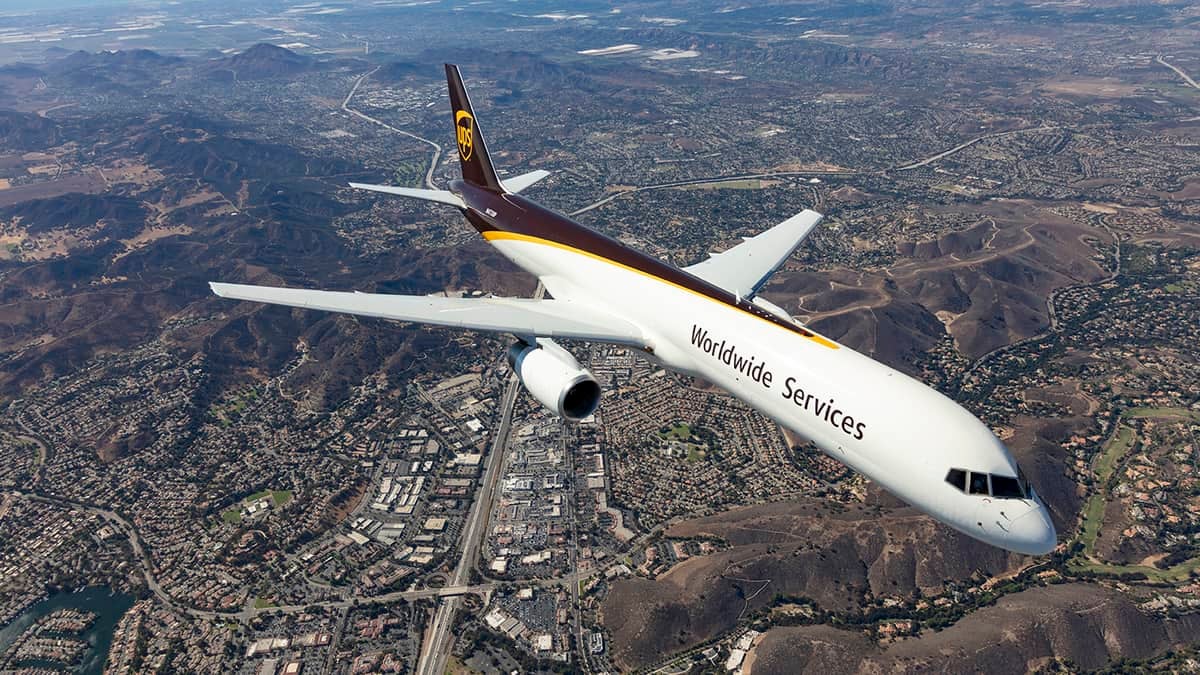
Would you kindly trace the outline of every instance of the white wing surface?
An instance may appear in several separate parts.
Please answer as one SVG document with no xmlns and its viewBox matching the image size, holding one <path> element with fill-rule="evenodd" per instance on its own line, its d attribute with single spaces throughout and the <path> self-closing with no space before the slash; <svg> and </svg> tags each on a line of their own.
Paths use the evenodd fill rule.
<svg viewBox="0 0 1200 675">
<path fill-rule="evenodd" d="M 212 291 L 220 297 L 372 317 L 526 336 L 579 339 L 641 347 L 649 346 L 638 327 L 618 317 L 571 301 L 506 298 L 457 298 L 359 293 L 259 286 L 211 282 Z"/>
<path fill-rule="evenodd" d="M 511 193 L 519 193 L 539 181 L 550 175 L 550 172 L 545 170 L 537 170 L 514 177 L 500 180 L 505 190 Z"/>
<path fill-rule="evenodd" d="M 744 297 L 752 297 L 814 229 L 823 216 L 819 213 L 807 209 L 766 231 L 720 253 L 712 254 L 708 259 L 683 269 L 713 284 Z"/>
<path fill-rule="evenodd" d="M 459 196 L 445 190 L 435 190 L 381 185 L 365 184 L 350 182 L 349 186 L 353 188 L 407 197 L 441 203 L 465 209 L 466 205 Z"/>
<path fill-rule="evenodd" d="M 358 189 L 377 192 L 445 204 L 465 209 L 466 205 L 462 198 L 448 190 L 442 190 L 356 183 L 352 181 L 348 186 Z M 518 193 L 550 175 L 550 171 L 542 170 L 537 170 L 511 178 L 501 181 L 506 192 Z"/>
</svg>

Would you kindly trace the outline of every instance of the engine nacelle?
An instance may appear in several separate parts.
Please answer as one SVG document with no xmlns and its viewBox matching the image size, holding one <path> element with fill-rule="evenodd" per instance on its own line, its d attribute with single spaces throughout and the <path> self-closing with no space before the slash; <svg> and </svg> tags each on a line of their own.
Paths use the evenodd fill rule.
<svg viewBox="0 0 1200 675">
<path fill-rule="evenodd" d="M 591 415 L 598 406 L 601 393 L 600 386 L 591 373 L 582 367 L 570 353 L 551 342 L 531 346 L 521 341 L 509 348 L 507 356 L 510 365 L 530 394 L 545 407 L 569 421 L 579 421 Z"/>
</svg>

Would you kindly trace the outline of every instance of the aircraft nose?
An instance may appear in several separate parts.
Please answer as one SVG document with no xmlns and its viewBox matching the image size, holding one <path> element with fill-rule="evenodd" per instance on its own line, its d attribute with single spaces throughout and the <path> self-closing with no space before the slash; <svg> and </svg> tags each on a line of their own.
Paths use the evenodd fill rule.
<svg viewBox="0 0 1200 675">
<path fill-rule="evenodd" d="M 1041 555 L 1049 553 L 1054 549 L 1057 543 L 1055 529 L 1049 517 L 1048 511 L 1044 506 L 1039 504 L 1013 521 L 1006 538 L 1008 548 L 1016 552 L 1029 555 Z"/>
</svg>

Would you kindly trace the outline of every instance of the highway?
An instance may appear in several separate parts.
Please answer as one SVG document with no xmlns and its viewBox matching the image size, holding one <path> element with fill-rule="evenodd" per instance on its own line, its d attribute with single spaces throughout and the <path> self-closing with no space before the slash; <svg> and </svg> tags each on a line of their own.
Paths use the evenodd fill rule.
<svg viewBox="0 0 1200 675">
<path fill-rule="evenodd" d="M 1192 88 L 1200 89 L 1200 85 L 1182 69 L 1166 61 L 1161 54 L 1155 57 L 1156 62 L 1169 68 L 1172 70 L 1187 82 Z"/>
<path fill-rule="evenodd" d="M 30 428 L 23 416 L 18 416 L 14 418 L 17 424 L 25 434 L 15 436 L 19 440 L 27 440 L 37 445 L 38 449 L 38 458 L 35 465 L 34 486 L 40 481 L 40 469 L 46 465 L 50 457 L 50 446 L 36 431 Z M 39 418 L 47 425 L 49 425 L 39 413 Z"/>
<path fill-rule="evenodd" d="M 512 373 L 501 401 L 501 419 L 494 436 L 479 490 L 464 528 L 462 538 L 462 555 L 447 587 L 464 586 L 469 579 L 470 571 L 477 567 L 479 554 L 486 534 L 486 527 L 496 499 L 496 486 L 502 472 L 516 399 L 522 388 L 517 375 Z M 438 607 L 425 633 L 416 670 L 417 675 L 438 675 L 444 671 L 451 645 L 449 632 L 460 601 L 457 596 L 446 598 Z M 546 292 L 540 280 L 533 295 L 534 299 L 542 299 Z"/>
<path fill-rule="evenodd" d="M 579 579 L 580 575 L 579 566 L 579 532 L 577 503 L 571 502 L 569 506 L 571 517 L 571 535 L 572 547 L 570 556 L 571 568 L 571 577 L 575 578 L 574 582 L 570 583 L 570 591 L 574 610 L 572 620 L 577 642 L 579 649 L 579 665 L 585 673 L 592 673 L 589 655 L 583 635 L 582 624 L 583 611 Z M 567 476 L 576 476 L 575 458 L 568 445 L 569 441 L 567 431 L 560 431 L 560 449 L 568 463 Z"/>
<path fill-rule="evenodd" d="M 471 570 L 475 568 L 486 531 L 496 486 L 501 472 L 517 396 L 521 389 L 519 381 L 514 374 L 509 381 L 501 402 L 501 421 L 497 428 L 480 487 L 462 534 L 462 555 L 451 577 L 449 587 L 465 587 Z M 417 675 L 435 675 L 443 672 L 452 642 L 449 633 L 460 602 L 458 596 L 445 597 L 438 607 L 426 631 L 416 670 Z"/>
<path fill-rule="evenodd" d="M 376 124 L 396 133 L 400 134 L 430 145 L 434 150 L 425 178 L 425 185 L 431 189 L 437 189 L 432 178 L 439 162 L 442 151 L 442 147 L 438 143 L 404 130 L 395 127 L 361 112 L 348 106 L 363 81 L 379 69 L 377 67 L 359 76 L 344 100 L 341 107 L 344 111 L 368 122 Z"/>
<path fill-rule="evenodd" d="M 986 139 L 1002 137 L 1030 132 L 1059 130 L 1058 126 L 1041 126 L 991 133 L 976 137 L 942 152 L 904 166 L 896 167 L 896 171 L 905 171 L 921 167 L 956 153 Z"/>
</svg>

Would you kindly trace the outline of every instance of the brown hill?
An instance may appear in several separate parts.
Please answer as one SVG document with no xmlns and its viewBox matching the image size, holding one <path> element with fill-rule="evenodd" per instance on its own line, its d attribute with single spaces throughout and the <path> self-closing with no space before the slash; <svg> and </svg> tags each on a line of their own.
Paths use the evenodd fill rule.
<svg viewBox="0 0 1200 675">
<path fill-rule="evenodd" d="M 1200 614 L 1170 620 L 1144 614 L 1130 600 L 1113 590 L 1090 584 L 1065 584 L 1034 588 L 1002 598 L 995 606 L 980 609 L 942 632 L 927 633 L 881 649 L 858 632 L 843 631 L 826 626 L 784 627 L 769 629 L 750 657 L 749 675 L 811 673 L 826 674 L 915 671 L 992 672 L 1028 672 L 1047 665 L 1053 659 L 1068 661 L 1085 670 L 1099 669 L 1119 658 L 1142 659 L 1159 654 L 1176 645 L 1192 642 L 1200 628 Z"/>
<path fill-rule="evenodd" d="M 1050 204 L 1019 201 L 1003 201 L 963 207 L 979 223 L 970 228 L 919 241 L 898 241 L 895 248 L 902 258 L 883 270 L 834 269 L 814 271 L 785 271 L 778 274 L 764 292 L 771 301 L 806 319 L 815 329 L 902 369 L 906 362 L 950 333 L 959 351 L 972 360 L 996 348 L 1043 332 L 1049 323 L 1046 301 L 1053 289 L 1100 280 L 1108 273 L 1096 260 L 1097 251 L 1085 240 L 1108 241 L 1109 235 L 1102 229 L 1083 225 L 1054 214 Z"/>
<path fill-rule="evenodd" d="M 62 133 L 55 121 L 30 113 L 25 113 L 8 110 L 0 110 L 0 146 L 20 150 L 37 150 L 46 148 L 61 142 Z"/>
<path fill-rule="evenodd" d="M 0 100 L 17 101 L 36 89 L 44 74 L 38 67 L 21 62 L 0 66 L 0 92 L 8 98 Z"/>
<path fill-rule="evenodd" d="M 909 370 L 911 361 L 919 354 L 928 350 L 946 335 L 945 328 L 935 315 L 912 295 L 897 286 L 893 280 L 881 274 L 840 268 L 830 270 L 783 272 L 767 288 L 765 294 L 767 298 L 802 318 L 817 331 L 900 369 Z"/>
<path fill-rule="evenodd" d="M 0 208 L 0 221 L 19 219 L 20 226 L 30 233 L 42 233 L 58 229 L 72 230 L 103 225 L 97 236 L 120 239 L 132 236 L 141 230 L 145 223 L 146 210 L 136 198 L 113 194 L 98 195 L 78 193 L 71 193 L 48 199 L 38 199 L 21 202 L 10 207 Z"/>
<path fill-rule="evenodd" d="M 911 258 L 888 269 L 898 288 L 935 314 L 946 311 L 946 330 L 954 337 L 959 351 L 973 359 L 991 350 L 1046 330 L 1049 320 L 1045 301 L 1053 289 L 1102 279 L 1107 273 L 1095 260 L 1096 251 L 1085 239 L 1108 241 L 1105 230 L 1084 225 L 1053 214 L 1048 205 L 1017 201 L 990 202 L 979 215 L 981 223 L 966 231 L 947 233 L 927 242 L 899 242 L 898 252 Z"/>
<path fill-rule="evenodd" d="M 175 69 L 186 66 L 189 62 L 179 57 L 165 55 L 146 49 L 110 50 L 97 52 L 75 51 L 62 58 L 48 62 L 44 67 L 48 82 L 55 84 L 64 84 L 92 89 L 104 89 L 108 95 L 120 94 L 139 97 L 144 95 L 146 88 L 154 86 Z"/>
<path fill-rule="evenodd" d="M 1073 530 L 1082 502 L 1078 484 L 1073 477 L 1072 457 L 1062 450 L 1062 443 L 1073 435 L 1088 435 L 1099 431 L 1092 417 L 1078 416 L 1055 418 L 1037 418 L 1019 414 L 1010 422 L 1014 433 L 1004 442 L 1012 451 L 1015 458 L 1050 509 L 1053 522 L 1060 533 Z"/>
<path fill-rule="evenodd" d="M 97 68 L 112 70 L 136 68 L 151 68 L 181 64 L 186 61 L 181 57 L 166 55 L 147 49 L 133 49 L 129 50 L 107 50 L 98 52 L 76 51 L 48 64 L 46 68 L 48 72 L 60 74 L 73 71 Z"/>
<path fill-rule="evenodd" d="M 210 67 L 215 72 L 230 71 L 236 74 L 236 78 L 244 80 L 291 77 L 307 71 L 317 66 L 318 62 L 310 56 L 299 54 L 289 49 L 266 43 L 259 43 L 244 51 L 226 58 L 217 60 Z"/>
<path fill-rule="evenodd" d="M 335 400 L 372 368 L 404 370 L 430 350 L 452 357 L 460 347 L 443 332 L 422 331 L 381 321 L 363 321 L 220 300 L 211 295 L 206 282 L 216 279 L 313 287 L 427 293 L 449 288 L 489 288 L 498 293 L 521 294 L 533 289 L 529 279 L 486 245 L 435 250 L 408 248 L 384 255 L 362 258 L 332 226 L 333 219 L 370 206 L 370 198 L 347 196 L 343 182 L 354 179 L 356 166 L 334 157 L 318 157 L 287 146 L 237 136 L 228 125 L 185 113 L 153 118 L 107 119 L 96 135 L 163 174 L 162 182 L 147 191 L 126 196 L 113 192 L 20 203 L 0 213 L 35 229 L 72 228 L 104 221 L 114 236 L 132 234 L 144 224 L 146 204 L 177 207 L 162 214 L 158 226 L 181 226 L 181 233 L 144 242 L 131 251 L 114 238 L 72 250 L 68 257 L 45 260 L 0 261 L 6 279 L 0 290 L 0 356 L 0 395 L 16 395 L 30 383 L 76 370 L 97 354 L 118 352 L 156 337 L 167 317 L 222 314 L 218 318 L 174 333 L 172 340 L 188 354 L 203 353 L 213 373 L 209 386 L 214 391 L 280 367 L 295 355 L 294 347 L 301 336 L 312 348 L 317 363 L 295 374 L 314 401 Z M 59 128 L 34 115 L 0 116 L 37 132 Z M 188 205 L 195 194 L 215 194 L 237 209 L 236 215 L 207 199 Z M 121 447 L 114 454 L 136 452 L 136 448 Z"/>
<path fill-rule="evenodd" d="M 918 303 L 899 297 L 880 307 L 867 307 L 819 319 L 811 323 L 812 327 L 819 332 L 903 370 L 910 370 L 909 363 L 916 354 L 926 351 L 935 345 L 945 333 L 944 327 L 928 309 Z"/>
<path fill-rule="evenodd" d="M 821 608 L 841 612 L 860 612 L 865 597 L 877 595 L 910 595 L 917 592 L 941 592 L 947 582 L 967 579 L 978 571 L 996 575 L 1016 565 L 1020 558 L 968 538 L 906 508 L 885 510 L 858 506 L 845 509 L 813 498 L 800 501 L 753 506 L 672 526 L 666 534 L 679 537 L 710 536 L 726 540 L 732 547 L 714 554 L 685 561 L 656 579 L 623 579 L 614 583 L 600 610 L 603 623 L 613 636 L 613 656 L 622 667 L 636 668 L 731 630 L 742 616 L 769 605 L 777 594 L 812 598 Z"/>
<path fill-rule="evenodd" d="M 941 594 L 947 583 L 966 581 L 978 573 L 997 575 L 1025 563 L 1027 558 L 1006 553 L 948 529 L 871 485 L 867 505 L 846 507 L 816 499 L 758 505 L 676 524 L 665 533 L 673 537 L 717 537 L 731 546 L 713 555 L 689 559 L 654 580 L 628 579 L 615 582 L 602 607 L 603 622 L 614 636 L 614 657 L 623 667 L 639 667 L 735 628 L 739 618 L 768 605 L 777 594 L 810 598 L 826 611 L 862 613 L 866 598 L 885 595 L 905 596 Z M 1095 421 L 1085 416 L 1044 419 L 1020 416 L 1013 420 L 1009 446 L 1050 507 L 1060 533 L 1074 526 L 1082 500 L 1064 465 L 1071 458 L 1062 451 L 1061 442 L 1071 435 L 1093 433 Z"/>
</svg>

